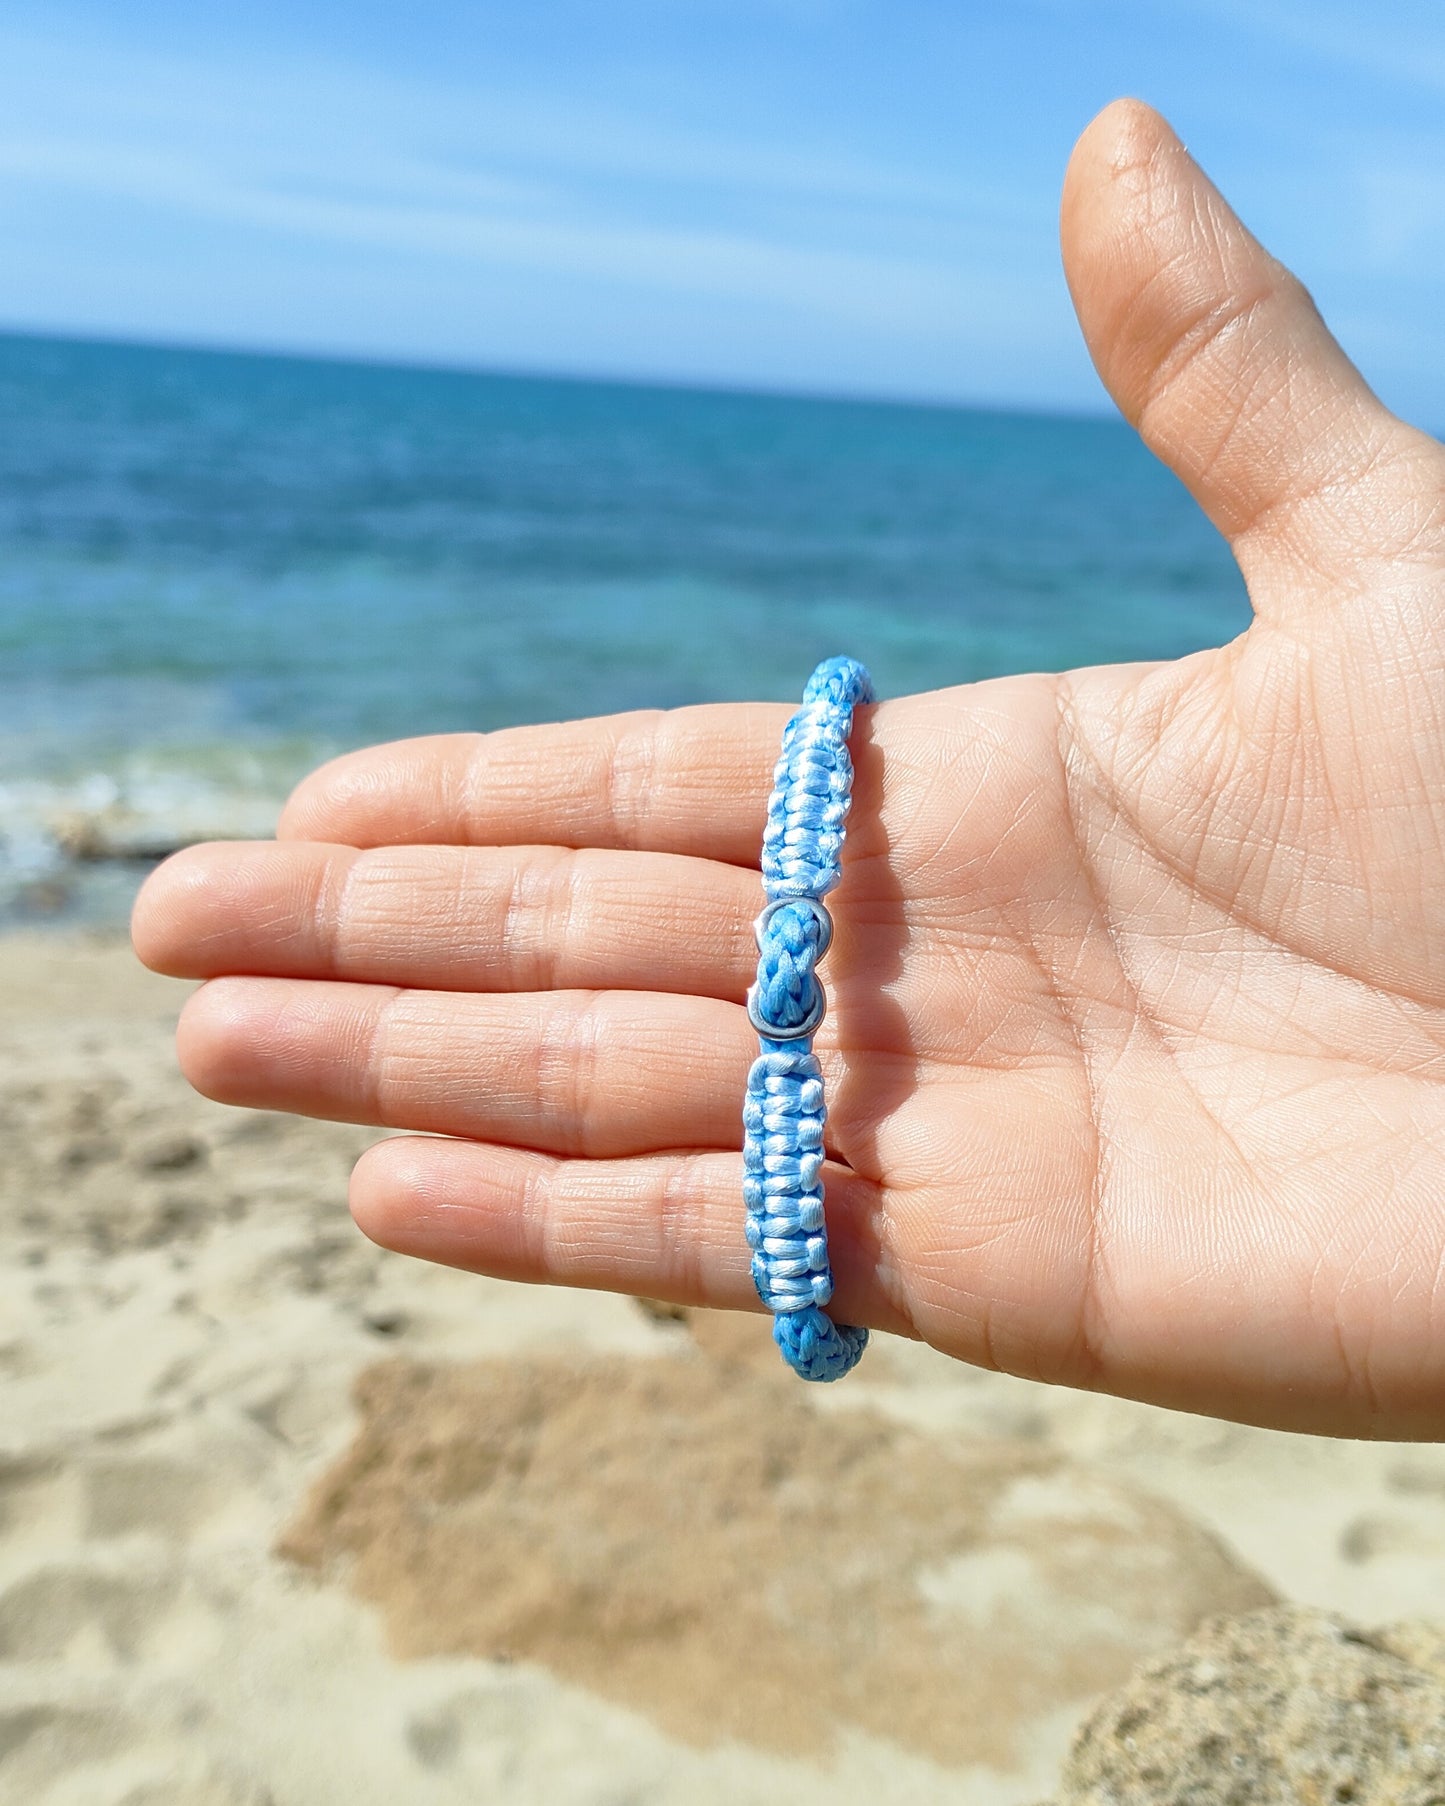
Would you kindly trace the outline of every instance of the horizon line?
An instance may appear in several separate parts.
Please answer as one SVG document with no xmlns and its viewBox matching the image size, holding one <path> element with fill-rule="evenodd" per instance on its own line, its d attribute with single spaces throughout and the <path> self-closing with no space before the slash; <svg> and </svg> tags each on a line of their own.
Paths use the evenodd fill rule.
<svg viewBox="0 0 1445 1806">
<path fill-rule="evenodd" d="M 1013 415 L 1050 420 L 1129 425 L 1111 403 L 1097 408 L 926 395 L 884 390 L 835 390 L 747 383 L 680 374 L 676 376 L 484 363 L 387 352 L 372 353 L 277 344 L 169 337 L 0 322 L 0 341 L 23 341 L 125 350 L 329 365 L 345 368 L 652 391 L 747 399 L 978 414 Z"/>
</svg>

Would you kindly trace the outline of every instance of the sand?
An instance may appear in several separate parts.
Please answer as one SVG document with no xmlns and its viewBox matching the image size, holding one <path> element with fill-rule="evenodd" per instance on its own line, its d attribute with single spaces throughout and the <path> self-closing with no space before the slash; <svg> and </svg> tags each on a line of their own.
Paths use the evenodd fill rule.
<svg viewBox="0 0 1445 1806">
<path fill-rule="evenodd" d="M 452 1802 L 762 1803 L 789 1789 L 826 1787 L 832 1800 L 1022 1806 L 1053 1791 L 1070 1734 L 1095 1697 L 1213 1613 L 1281 1599 L 1371 1622 L 1445 1613 L 1445 1449 L 1338 1443 L 1240 1428 L 984 1375 L 886 1338 L 842 1388 L 804 1390 L 776 1365 L 762 1319 L 682 1316 L 622 1299 L 503 1284 L 402 1260 L 368 1245 L 345 1214 L 346 1173 L 369 1131 L 220 1108 L 190 1095 L 174 1068 L 170 1027 L 187 987 L 141 972 L 117 936 L 58 934 L 0 938 L 0 1798 L 48 1806 L 451 1806 Z"/>
</svg>

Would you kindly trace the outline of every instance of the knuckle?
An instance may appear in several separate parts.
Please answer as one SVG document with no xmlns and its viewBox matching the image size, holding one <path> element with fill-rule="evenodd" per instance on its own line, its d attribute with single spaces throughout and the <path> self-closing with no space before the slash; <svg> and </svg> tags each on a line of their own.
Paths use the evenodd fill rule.
<svg viewBox="0 0 1445 1806">
<path fill-rule="evenodd" d="M 538 1110 L 547 1123 L 549 1139 L 570 1153 L 588 1153 L 605 1025 L 601 993 L 561 996 L 542 1008 L 536 1050 L 536 1094 Z"/>
<path fill-rule="evenodd" d="M 514 982 L 522 988 L 544 991 L 555 990 L 565 982 L 576 941 L 576 919 L 580 889 L 579 857 L 575 849 L 552 849 L 527 853 L 514 864 L 507 881 L 500 940 Z"/>
<path fill-rule="evenodd" d="M 663 717 L 660 712 L 653 712 L 633 721 L 619 733 L 611 747 L 606 778 L 608 809 L 617 843 L 623 846 L 636 846 L 642 844 L 650 812 L 658 766 Z"/>
</svg>

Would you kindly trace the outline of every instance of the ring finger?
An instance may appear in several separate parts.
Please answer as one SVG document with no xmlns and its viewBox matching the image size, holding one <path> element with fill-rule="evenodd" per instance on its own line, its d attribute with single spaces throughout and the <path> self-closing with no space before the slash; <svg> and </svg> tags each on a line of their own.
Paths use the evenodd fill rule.
<svg viewBox="0 0 1445 1806">
<path fill-rule="evenodd" d="M 332 982 L 227 976 L 205 985 L 185 1004 L 177 1036 L 182 1068 L 195 1088 L 220 1102 L 470 1138 L 583 1157 L 613 1157 L 671 1148 L 736 1148 L 741 1142 L 740 1085 L 757 1045 L 741 1007 L 712 999 L 616 991 L 569 991 L 476 995 Z"/>
</svg>

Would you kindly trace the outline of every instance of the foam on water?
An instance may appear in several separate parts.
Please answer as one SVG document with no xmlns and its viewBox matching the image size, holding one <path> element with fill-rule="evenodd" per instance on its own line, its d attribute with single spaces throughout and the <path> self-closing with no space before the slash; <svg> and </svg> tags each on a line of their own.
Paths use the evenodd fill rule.
<svg viewBox="0 0 1445 1806">
<path fill-rule="evenodd" d="M 112 922 L 127 910 L 139 880 L 156 860 L 180 846 L 207 839 L 270 837 L 287 786 L 278 782 L 274 765 L 253 756 L 242 756 L 230 781 L 203 773 L 205 765 L 222 766 L 229 748 L 215 748 L 205 757 L 167 769 L 154 752 L 118 757 L 108 768 L 66 777 L 15 777 L 0 783 L 0 922 Z"/>
</svg>

